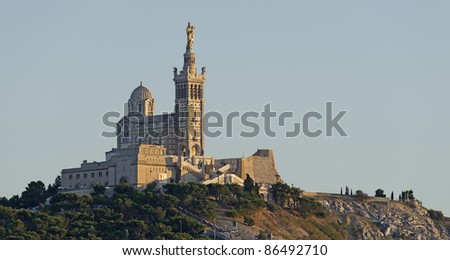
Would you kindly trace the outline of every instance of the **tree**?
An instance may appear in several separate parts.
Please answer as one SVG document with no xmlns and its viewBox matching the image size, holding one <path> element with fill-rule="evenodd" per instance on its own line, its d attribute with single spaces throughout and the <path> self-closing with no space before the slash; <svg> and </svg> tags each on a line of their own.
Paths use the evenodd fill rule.
<svg viewBox="0 0 450 260">
<path fill-rule="evenodd" d="M 273 184 L 270 190 L 272 194 L 274 201 L 281 207 L 294 207 L 299 203 L 301 196 L 301 192 L 302 192 L 299 188 L 293 187 L 291 187 L 285 183 L 275 183 L 277 184 Z"/>
<path fill-rule="evenodd" d="M 54 183 L 53 184 L 49 184 L 47 190 L 47 195 L 45 196 L 49 197 L 53 196 L 58 192 L 58 188 L 61 187 L 61 176 L 58 175 L 55 179 Z"/>
<path fill-rule="evenodd" d="M 106 191 L 106 190 L 105 186 L 100 184 L 96 184 L 96 186 L 95 184 L 93 188 L 94 190 L 93 196 L 94 195 L 104 195 Z"/>
<path fill-rule="evenodd" d="M 414 195 L 413 194 L 413 190 L 411 190 L 407 191 L 407 192 L 409 200 L 414 201 L 415 199 Z"/>
<path fill-rule="evenodd" d="M 12 196 L 9 200 L 9 207 L 14 208 L 20 208 L 21 200 L 19 196 L 17 195 Z"/>
<path fill-rule="evenodd" d="M 201 184 L 194 183 L 190 184 L 177 184 L 179 187 L 168 187 L 183 199 L 183 201 L 170 194 L 149 189 L 142 191 L 137 191 L 134 187 L 124 186 L 117 187 L 115 195 L 110 198 L 100 194 L 78 196 L 73 193 L 59 192 L 50 198 L 50 206 L 42 210 L 15 209 L 8 206 L 0 206 L 0 239 L 157 239 L 200 239 L 204 238 L 205 227 L 198 218 L 213 212 L 207 186 Z M 247 208 L 254 205 L 265 206 L 264 200 L 257 194 L 244 192 L 242 186 L 222 185 L 223 190 L 217 192 L 223 196 L 227 193 L 232 194 L 228 189 L 233 190 L 233 195 L 241 196 L 235 200 L 236 204 L 230 203 L 229 205 L 232 209 L 240 207 L 240 199 L 245 204 L 241 206 Z M 24 193 L 24 199 L 28 200 L 32 192 L 41 195 L 45 189 L 43 183 L 34 182 L 29 185 Z M 0 198 L 2 204 L 8 204 L 20 208 L 23 203 L 20 197 L 16 195 L 9 200 Z M 195 215 L 188 218 L 184 209 Z M 183 228 L 183 233 L 178 233 L 181 220 Z M 103 188 L 97 187 L 94 192 L 102 193 Z M 254 203 L 257 198 L 261 202 Z M 39 194 L 35 191 L 41 191 Z"/>
<path fill-rule="evenodd" d="M 394 200 L 394 192 L 392 190 L 391 195 L 391 200 Z"/>
<path fill-rule="evenodd" d="M 244 181 L 244 191 L 248 192 L 252 192 L 255 188 L 255 184 L 253 180 L 249 175 L 248 173 L 246 176 L 246 179 Z"/>
<path fill-rule="evenodd" d="M 9 205 L 9 200 L 5 197 L 1 197 L 0 200 L 0 204 L 1 206 L 5 206 L 8 207 Z"/>
<path fill-rule="evenodd" d="M 345 191 L 345 195 L 349 195 L 349 190 L 348 186 L 346 186 Z"/>
<path fill-rule="evenodd" d="M 356 196 L 362 198 L 363 197 L 367 197 L 367 194 L 365 193 L 361 190 L 357 190 L 355 194 Z"/>
<path fill-rule="evenodd" d="M 377 189 L 375 192 L 375 197 L 381 197 L 385 198 L 387 196 L 384 194 L 384 190 L 380 189 Z"/>
<path fill-rule="evenodd" d="M 323 207 L 321 203 L 320 203 L 315 199 L 311 197 L 302 197 L 300 203 L 296 209 L 296 211 L 302 216 L 300 217 L 306 218 L 312 214 L 319 217 L 323 217 L 327 214 Z"/>
<path fill-rule="evenodd" d="M 39 205 L 39 203 L 43 203 L 46 199 L 47 198 L 45 184 L 41 181 L 33 181 L 28 184 L 28 186 L 24 192 L 22 192 L 21 201 L 21 203 L 24 208 L 35 207 Z"/>
<path fill-rule="evenodd" d="M 340 195 L 344 194 L 343 193 L 343 190 L 341 186 L 340 191 Z"/>
<path fill-rule="evenodd" d="M 399 200 L 404 202 L 408 202 L 416 200 L 415 199 L 415 198 L 413 194 L 413 191 L 411 190 L 405 190 L 407 191 L 402 191 L 400 196 L 399 194 Z"/>
</svg>

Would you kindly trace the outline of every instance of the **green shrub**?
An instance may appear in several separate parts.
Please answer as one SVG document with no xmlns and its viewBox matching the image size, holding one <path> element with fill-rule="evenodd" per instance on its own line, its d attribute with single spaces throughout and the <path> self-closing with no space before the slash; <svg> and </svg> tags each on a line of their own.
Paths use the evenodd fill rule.
<svg viewBox="0 0 450 260">
<path fill-rule="evenodd" d="M 244 216 L 244 223 L 249 226 L 252 226 L 256 223 L 255 222 L 252 218 L 248 216 Z"/>
<path fill-rule="evenodd" d="M 438 211 L 430 209 L 429 211 L 428 209 L 428 213 L 431 219 L 432 219 L 439 222 L 444 222 L 445 220 L 445 218 L 442 212 L 440 211 Z"/>
<path fill-rule="evenodd" d="M 226 211 L 225 215 L 228 217 L 233 218 L 235 218 L 239 216 L 239 212 L 233 209 L 233 210 Z"/>
<path fill-rule="evenodd" d="M 277 205 L 272 203 L 268 203 L 267 205 L 267 209 L 272 212 L 273 212 L 277 211 L 281 209 L 281 207 Z"/>
<path fill-rule="evenodd" d="M 301 198 L 300 203 L 296 210 L 303 218 L 306 218 L 312 214 L 313 214 L 319 217 L 324 217 L 326 216 L 326 212 L 320 203 L 315 200 L 314 198 L 308 197 L 305 197 Z"/>
</svg>

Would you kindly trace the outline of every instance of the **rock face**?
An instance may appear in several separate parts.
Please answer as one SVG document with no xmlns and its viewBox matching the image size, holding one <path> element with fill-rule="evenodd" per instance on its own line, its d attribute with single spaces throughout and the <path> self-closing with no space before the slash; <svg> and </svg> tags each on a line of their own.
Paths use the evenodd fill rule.
<svg viewBox="0 0 450 260">
<path fill-rule="evenodd" d="M 338 215 L 346 226 L 351 239 L 402 239 L 419 240 L 424 239 L 428 240 L 439 239 L 450 239 L 447 230 L 441 225 L 434 222 L 429 216 L 426 209 L 417 203 L 412 203 L 406 204 L 384 198 L 371 198 L 357 199 L 353 197 L 337 196 L 330 197 L 324 196 L 315 196 L 318 201 L 321 202 L 325 209 Z"/>
</svg>

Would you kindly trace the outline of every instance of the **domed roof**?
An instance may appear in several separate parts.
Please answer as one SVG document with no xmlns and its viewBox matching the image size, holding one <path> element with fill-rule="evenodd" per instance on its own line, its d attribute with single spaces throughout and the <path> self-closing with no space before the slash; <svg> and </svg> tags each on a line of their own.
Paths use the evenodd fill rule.
<svg viewBox="0 0 450 260">
<path fill-rule="evenodd" d="M 132 93 L 130 97 L 130 99 L 137 101 L 141 100 L 152 99 L 153 99 L 153 97 L 151 93 L 146 87 L 142 85 L 142 81 L 141 83 Z"/>
</svg>

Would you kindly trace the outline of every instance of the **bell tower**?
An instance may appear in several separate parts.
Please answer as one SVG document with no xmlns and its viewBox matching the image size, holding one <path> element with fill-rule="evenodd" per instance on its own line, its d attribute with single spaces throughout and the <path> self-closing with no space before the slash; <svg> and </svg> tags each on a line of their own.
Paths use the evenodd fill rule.
<svg viewBox="0 0 450 260">
<path fill-rule="evenodd" d="M 178 68 L 174 67 L 175 99 L 175 133 L 178 139 L 178 155 L 190 157 L 204 155 L 204 125 L 203 121 L 204 111 L 204 85 L 206 78 L 206 70 L 204 66 L 198 75 L 195 60 L 195 54 L 193 49 L 194 41 L 194 26 L 189 23 L 186 29 L 187 40 L 186 49 L 184 56 L 184 65 L 182 70 L 178 72 Z"/>
</svg>

